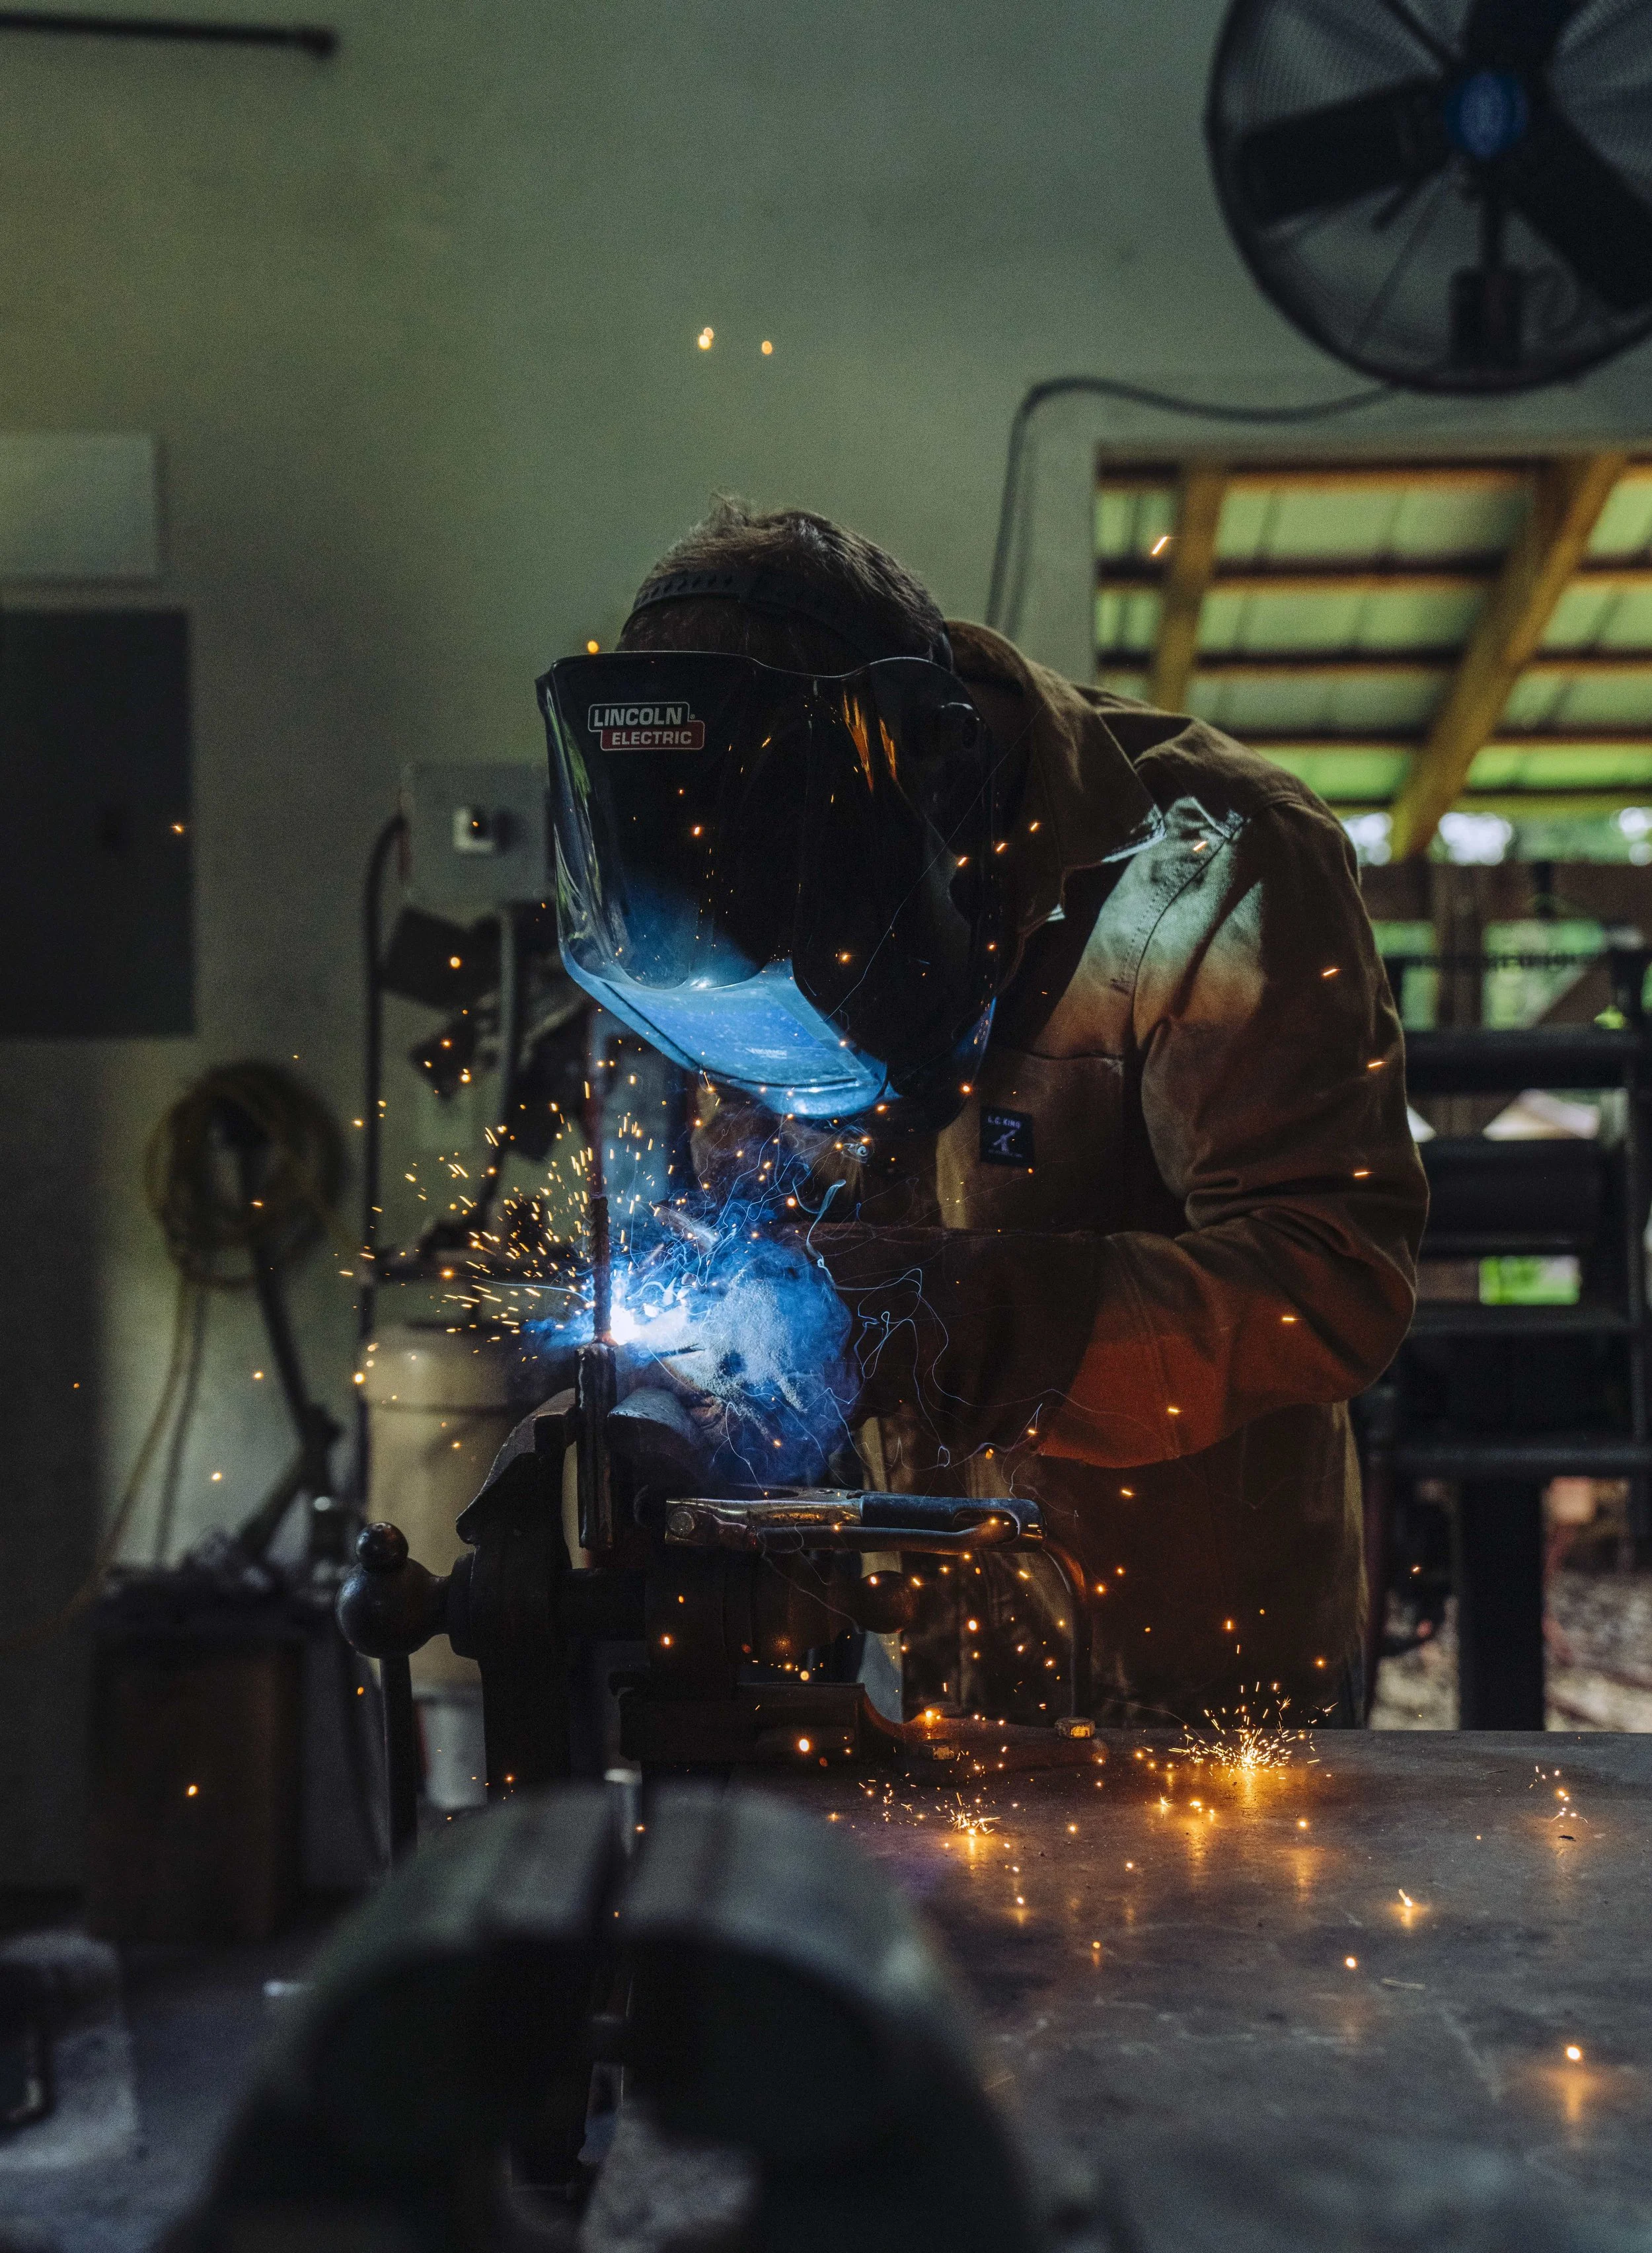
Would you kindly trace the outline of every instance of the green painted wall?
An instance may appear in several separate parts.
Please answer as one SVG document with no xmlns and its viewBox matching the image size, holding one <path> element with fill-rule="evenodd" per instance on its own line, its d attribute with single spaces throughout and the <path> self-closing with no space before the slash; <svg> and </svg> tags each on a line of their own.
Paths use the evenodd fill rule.
<svg viewBox="0 0 1652 2253">
<path fill-rule="evenodd" d="M 0 1615 L 21 1623 L 73 1586 L 136 1446 L 161 1368 L 171 1283 L 136 1190 L 142 1139 L 164 1102 L 206 1064 L 251 1052 L 300 1062 L 348 1118 L 358 1088 L 357 885 L 363 855 L 407 759 L 537 757 L 534 673 L 589 635 L 610 638 L 649 560 L 721 486 L 839 513 L 900 551 L 954 610 L 979 611 L 1009 413 L 1031 378 L 1079 367 L 1263 401 L 1348 388 L 1253 293 L 1214 211 L 1198 129 L 1216 0 L 335 0 L 338 59 L 8 37 L 0 39 L 0 429 L 150 430 L 164 448 L 166 568 L 152 598 L 189 608 L 195 641 L 200 1036 L 194 1042 L 0 1050 L 0 1155 L 10 1261 L 0 1321 L 7 1440 L 0 1512 Z M 0 1880 L 56 1882 L 78 1868 L 84 1643 L 0 1666 Z M 1037 445 L 1026 638 L 1059 663 L 1087 662 L 1090 450 L 1104 431 L 1133 445 L 1183 428 L 1137 411 L 1056 409 Z M 180 1531 L 199 1530 L 227 1491 L 244 1508 L 285 1450 L 247 1308 L 216 1315 Z M 1467 415 L 1467 432 L 1640 429 L 1643 361 L 1544 402 Z M 308 1352 L 335 1399 L 349 1392 L 351 1287 L 319 1259 L 298 1294 Z M 1453 428 L 1450 412 L 1402 405 L 1363 425 L 1360 442 Z"/>
</svg>

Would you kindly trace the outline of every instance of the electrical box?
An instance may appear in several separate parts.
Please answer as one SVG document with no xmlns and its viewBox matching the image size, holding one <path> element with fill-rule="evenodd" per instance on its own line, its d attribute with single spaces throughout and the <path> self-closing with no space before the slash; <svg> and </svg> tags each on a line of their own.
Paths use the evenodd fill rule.
<svg viewBox="0 0 1652 2253">
<path fill-rule="evenodd" d="M 183 1036 L 194 1031 L 188 619 L 172 610 L 28 612 L 8 610 L 0 624 L 0 801 L 5 807 L 3 880 L 0 880 L 0 1040 Z"/>
<path fill-rule="evenodd" d="M 533 904 L 553 897 L 554 880 L 547 781 L 541 767 L 518 763 L 465 764 L 416 764 L 404 770 L 402 793 L 410 840 L 410 887 L 415 898 L 429 907 L 462 915 L 492 907 Z"/>
</svg>

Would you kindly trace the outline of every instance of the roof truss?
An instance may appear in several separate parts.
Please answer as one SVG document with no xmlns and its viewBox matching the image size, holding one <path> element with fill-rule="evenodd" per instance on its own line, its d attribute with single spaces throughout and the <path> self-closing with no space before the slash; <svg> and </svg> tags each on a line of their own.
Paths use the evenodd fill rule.
<svg viewBox="0 0 1652 2253">
<path fill-rule="evenodd" d="M 1500 458 L 1101 460 L 1098 470 L 1100 676 L 1166 708 L 1195 710 L 1299 771 L 1348 810 L 1381 804 L 1393 814 L 1395 856 L 1422 853 L 1453 805 L 1556 813 L 1652 802 L 1652 460 L 1600 451 Z M 1408 510 L 1424 537 L 1372 537 L 1375 522 L 1401 523 Z M 1372 796 L 1370 754 L 1386 755 L 1393 773 L 1384 795 Z M 1510 785 L 1509 753 L 1541 755 Z M 1625 604 L 1645 613 L 1643 631 L 1621 631 Z M 1316 527 L 1293 544 L 1293 520 Z"/>
</svg>

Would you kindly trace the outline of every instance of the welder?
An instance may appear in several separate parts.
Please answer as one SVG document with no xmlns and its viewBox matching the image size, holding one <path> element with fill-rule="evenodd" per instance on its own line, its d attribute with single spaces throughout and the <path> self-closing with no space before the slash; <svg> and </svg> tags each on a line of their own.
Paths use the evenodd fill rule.
<svg viewBox="0 0 1652 2253">
<path fill-rule="evenodd" d="M 1095 1719 L 1198 1722 L 1209 1712 L 1358 1719 L 1365 1587 L 1359 1473 L 1346 1403 L 1382 1372 L 1409 1325 L 1426 1189 L 1407 1120 L 1400 1031 L 1339 821 L 1303 784 L 1208 724 L 1064 680 L 982 625 L 946 622 L 921 583 L 878 546 L 817 515 L 722 502 L 648 574 L 613 654 L 565 660 L 541 684 L 554 757 L 564 960 L 603 1003 L 700 1077 L 698 1165 L 712 1183 L 766 1147 L 808 1168 L 798 1214 L 854 1318 L 862 1390 L 850 1418 L 868 1482 L 911 1491 L 1030 1495 L 1085 1578 Z M 1016 1573 L 972 1578 L 966 1649 L 932 1687 L 965 1708 L 993 1695 L 984 1653 L 996 1634 L 1006 1699 L 1027 1717 L 1054 1716 L 1051 1597 L 1039 1633 Z"/>
</svg>

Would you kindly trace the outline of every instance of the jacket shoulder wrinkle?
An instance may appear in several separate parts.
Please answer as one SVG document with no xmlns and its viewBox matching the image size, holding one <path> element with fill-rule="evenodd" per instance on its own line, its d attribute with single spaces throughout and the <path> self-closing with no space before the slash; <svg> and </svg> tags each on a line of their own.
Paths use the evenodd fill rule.
<svg viewBox="0 0 1652 2253">
<path fill-rule="evenodd" d="M 1202 721 L 1184 722 L 1175 734 L 1157 743 L 1134 761 L 1137 775 L 1161 809 L 1186 798 L 1195 798 L 1215 817 L 1241 821 L 1277 808 L 1292 808 L 1324 820 L 1341 839 L 1341 825 L 1322 799 L 1295 776 Z"/>
</svg>

